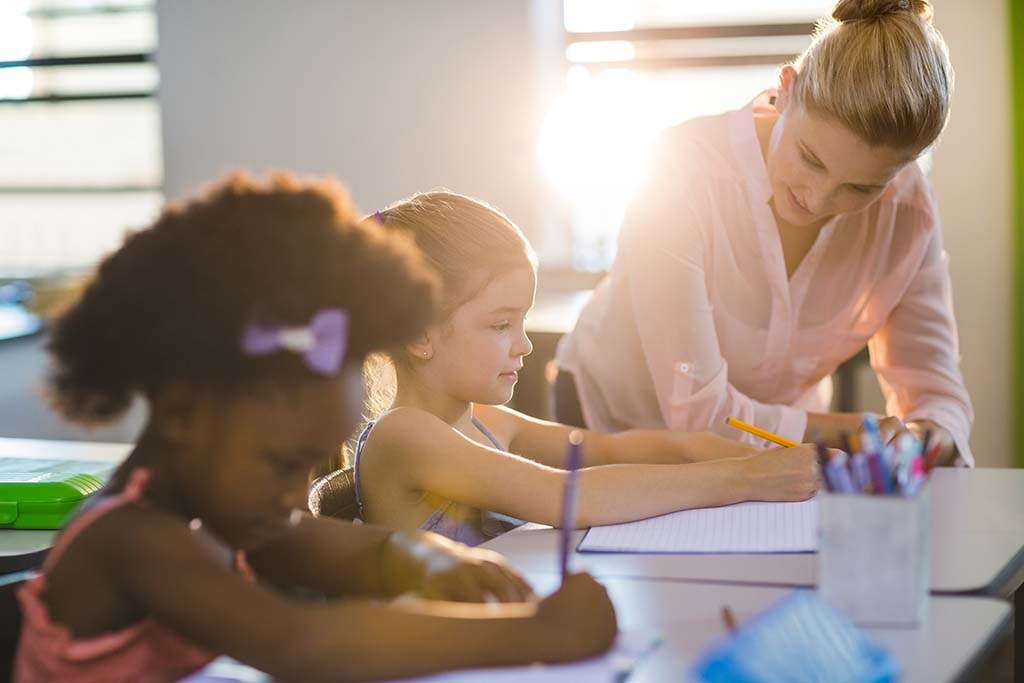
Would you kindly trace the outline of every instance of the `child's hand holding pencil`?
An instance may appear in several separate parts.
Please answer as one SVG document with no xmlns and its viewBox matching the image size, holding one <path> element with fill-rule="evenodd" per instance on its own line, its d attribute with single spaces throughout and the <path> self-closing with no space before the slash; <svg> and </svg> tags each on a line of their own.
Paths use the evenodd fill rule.
<svg viewBox="0 0 1024 683">
<path fill-rule="evenodd" d="M 801 501 L 812 497 L 817 493 L 820 484 L 817 449 L 813 444 L 804 444 L 793 447 L 768 449 L 744 459 L 744 464 L 748 469 L 748 480 L 751 490 L 746 493 L 745 500 L 776 501 Z"/>
<path fill-rule="evenodd" d="M 820 482 L 820 474 L 818 466 L 819 453 L 815 446 L 808 444 L 801 444 L 730 417 L 725 419 L 728 425 L 783 447 L 766 450 L 747 459 L 757 474 L 753 479 L 754 492 L 750 499 L 769 501 L 791 501 L 804 500 L 817 494 Z"/>
<path fill-rule="evenodd" d="M 568 437 L 566 472 L 561 525 L 559 533 L 559 561 L 562 578 L 561 588 L 538 605 L 537 616 L 545 633 L 540 634 L 553 647 L 547 661 L 570 660 L 597 655 L 611 647 L 617 637 L 617 622 L 614 608 L 604 587 L 587 574 L 570 574 L 569 563 L 575 518 L 576 491 L 578 484 L 578 471 L 582 464 L 583 431 L 573 430 Z"/>
<path fill-rule="evenodd" d="M 580 573 L 566 576 L 559 590 L 538 603 L 536 616 L 541 627 L 541 642 L 547 642 L 552 650 L 543 661 L 568 661 L 597 655 L 607 650 L 615 641 L 618 630 L 615 611 L 605 588 L 588 574 Z"/>
</svg>

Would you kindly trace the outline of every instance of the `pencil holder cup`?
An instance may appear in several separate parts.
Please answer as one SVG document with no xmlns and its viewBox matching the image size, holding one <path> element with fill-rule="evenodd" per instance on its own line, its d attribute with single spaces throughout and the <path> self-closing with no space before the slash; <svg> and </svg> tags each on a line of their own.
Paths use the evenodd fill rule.
<svg viewBox="0 0 1024 683">
<path fill-rule="evenodd" d="M 929 588 L 929 494 L 927 484 L 913 497 L 840 494 L 822 494 L 819 513 L 820 535 L 817 584 L 819 595 L 859 625 L 915 626 L 926 620 Z"/>
</svg>

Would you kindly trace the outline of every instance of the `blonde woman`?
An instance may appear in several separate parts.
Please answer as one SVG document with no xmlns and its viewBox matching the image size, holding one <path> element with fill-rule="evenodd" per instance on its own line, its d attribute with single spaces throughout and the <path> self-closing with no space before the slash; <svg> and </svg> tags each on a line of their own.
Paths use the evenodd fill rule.
<svg viewBox="0 0 1024 683">
<path fill-rule="evenodd" d="M 556 390 L 559 420 L 606 432 L 630 428 L 708 429 L 732 438 L 751 439 L 723 423 L 729 415 L 799 442 L 820 433 L 831 446 L 841 446 L 841 433 L 858 431 L 861 415 L 830 413 L 831 373 L 866 344 L 888 405 L 881 429 L 888 440 L 908 429 L 920 436 L 928 430 L 941 446 L 941 463 L 974 464 L 968 441 L 974 413 L 960 373 L 949 275 L 935 198 L 915 159 L 936 141 L 948 118 L 954 76 L 943 39 L 931 26 L 931 8 L 921 0 L 842 0 L 820 24 L 811 46 L 791 65 L 781 69 L 778 89 L 764 93 L 739 110 L 686 122 L 663 135 L 648 186 L 627 213 L 616 263 L 557 352 L 560 369 Z"/>
</svg>

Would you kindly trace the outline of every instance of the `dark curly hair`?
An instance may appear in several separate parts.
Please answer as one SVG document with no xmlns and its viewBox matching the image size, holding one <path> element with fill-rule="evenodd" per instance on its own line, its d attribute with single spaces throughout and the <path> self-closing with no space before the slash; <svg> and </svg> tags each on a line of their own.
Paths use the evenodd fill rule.
<svg viewBox="0 0 1024 683">
<path fill-rule="evenodd" d="M 167 206 L 152 226 L 133 234 L 103 262 L 81 297 L 56 321 L 48 347 L 54 363 L 49 379 L 52 406 L 66 418 L 87 424 L 108 421 L 124 411 L 138 391 L 152 398 L 169 379 L 186 379 L 205 386 L 234 389 L 264 381 L 289 382 L 314 377 L 300 356 L 287 352 L 252 358 L 241 353 L 242 330 L 251 323 L 305 325 L 320 309 L 340 307 L 349 313 L 349 339 L 346 363 L 361 362 L 367 353 L 411 341 L 435 316 L 438 284 L 413 246 L 359 219 L 340 183 L 320 180 L 301 181 L 282 173 L 263 182 L 235 173 L 193 200 Z"/>
</svg>

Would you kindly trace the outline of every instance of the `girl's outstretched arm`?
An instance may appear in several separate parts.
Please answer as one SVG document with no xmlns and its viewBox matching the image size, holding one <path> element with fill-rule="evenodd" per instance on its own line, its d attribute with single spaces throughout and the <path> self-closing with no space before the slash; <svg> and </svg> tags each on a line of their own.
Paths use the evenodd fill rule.
<svg viewBox="0 0 1024 683">
<path fill-rule="evenodd" d="M 499 554 L 483 549 L 470 548 L 437 535 L 420 532 L 394 532 L 370 525 L 358 525 L 334 519 L 305 517 L 287 536 L 248 554 L 250 563 L 262 577 L 281 587 L 304 587 L 322 592 L 328 596 L 361 595 L 394 596 L 412 591 L 426 598 L 475 602 L 497 599 L 502 602 L 518 602 L 534 598 L 532 590 L 517 572 L 507 565 Z"/>
<path fill-rule="evenodd" d="M 595 655 L 607 649 L 616 637 L 615 613 L 603 588 L 586 575 L 573 576 L 560 591 L 542 602 L 510 605 L 479 605 L 423 602 L 399 607 L 362 601 L 319 603 L 289 599 L 267 587 L 248 583 L 217 560 L 209 541 L 190 533 L 182 521 L 157 511 L 122 518 L 117 541 L 105 549 L 110 571 L 119 573 L 116 584 L 131 604 L 192 641 L 216 653 L 224 653 L 282 679 L 309 681 L 360 681 L 419 675 L 452 668 L 524 664 L 536 661 L 565 661 Z"/>
<path fill-rule="evenodd" d="M 512 454 L 480 445 L 431 414 L 418 409 L 402 408 L 391 412 L 377 423 L 364 447 L 360 470 L 370 518 L 376 522 L 400 524 L 407 511 L 389 511 L 374 498 L 374 488 L 397 486 L 408 492 L 427 491 L 451 500 L 527 520 L 557 526 L 561 524 L 561 503 L 566 471 Z M 681 465 L 625 464 L 585 467 L 580 471 L 576 526 L 581 527 L 626 522 L 684 509 L 719 506 L 747 500 L 803 500 L 817 492 L 816 454 L 812 445 L 793 448 L 766 450 L 748 458 L 731 458 Z"/>
<path fill-rule="evenodd" d="M 657 464 L 676 464 L 754 455 L 762 449 L 708 432 L 676 432 L 665 430 L 645 430 L 638 429 L 609 434 L 583 430 L 586 446 L 584 450 L 584 463 L 589 466 L 597 465 L 638 463 Z M 501 431 L 508 439 L 510 451 L 541 463 L 556 467 L 563 467 L 565 463 L 567 437 L 572 427 L 534 418 L 503 406 L 486 406 L 476 405 L 473 411 L 484 423 Z"/>
</svg>

